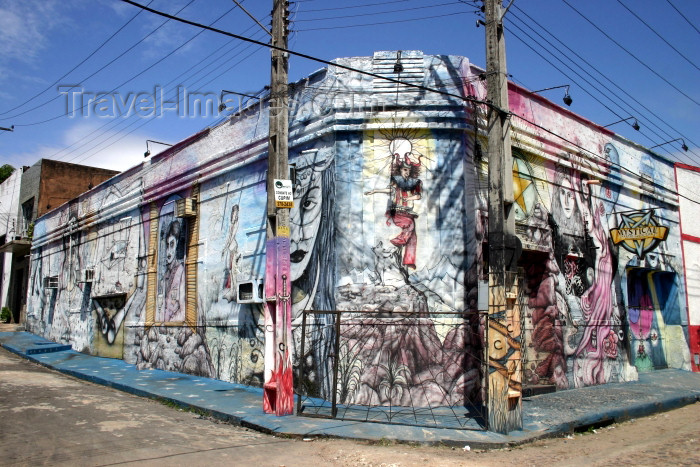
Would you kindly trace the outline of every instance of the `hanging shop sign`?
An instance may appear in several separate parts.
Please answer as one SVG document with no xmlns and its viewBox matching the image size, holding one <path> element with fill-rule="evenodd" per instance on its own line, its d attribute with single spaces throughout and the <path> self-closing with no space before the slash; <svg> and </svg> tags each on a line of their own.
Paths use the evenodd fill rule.
<svg viewBox="0 0 700 467">
<path fill-rule="evenodd" d="M 631 212 L 620 214 L 620 220 L 618 227 L 610 230 L 612 240 L 615 245 L 619 245 L 630 252 L 635 253 L 641 260 L 649 252 L 656 248 L 661 242 L 666 240 L 669 230 L 668 228 L 660 225 L 654 215 L 653 209 L 646 211 Z"/>
</svg>

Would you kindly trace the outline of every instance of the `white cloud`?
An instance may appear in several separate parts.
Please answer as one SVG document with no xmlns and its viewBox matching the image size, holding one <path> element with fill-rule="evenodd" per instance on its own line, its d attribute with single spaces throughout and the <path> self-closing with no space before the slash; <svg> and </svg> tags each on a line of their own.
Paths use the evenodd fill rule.
<svg viewBox="0 0 700 467">
<path fill-rule="evenodd" d="M 31 63 L 37 59 L 39 53 L 48 46 L 48 36 L 51 30 L 60 26 L 64 26 L 67 20 L 60 10 L 61 2 L 41 1 L 31 0 L 21 1 L 1 0 L 0 5 L 0 59 L 4 62 L 11 60 L 16 60 L 27 63 Z"/>
<path fill-rule="evenodd" d="M 116 131 L 100 130 L 92 134 L 102 123 L 97 124 L 84 122 L 80 122 L 68 129 L 61 138 L 64 143 L 60 146 L 42 145 L 34 147 L 31 151 L 16 153 L 0 158 L 0 164 L 8 163 L 16 167 L 24 165 L 31 166 L 42 158 L 121 171 L 126 170 L 144 160 L 145 142 L 148 137 L 135 133 L 125 135 Z"/>
</svg>

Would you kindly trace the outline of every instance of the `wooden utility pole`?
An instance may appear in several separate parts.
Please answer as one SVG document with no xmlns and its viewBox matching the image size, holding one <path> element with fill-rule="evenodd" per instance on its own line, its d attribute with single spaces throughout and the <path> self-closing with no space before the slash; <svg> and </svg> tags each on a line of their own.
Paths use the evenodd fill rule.
<svg viewBox="0 0 700 467">
<path fill-rule="evenodd" d="M 271 90 L 269 112 L 268 168 L 267 181 L 267 206 L 265 296 L 265 362 L 263 406 L 265 412 L 286 415 L 293 413 L 294 401 L 292 367 L 291 304 L 291 289 L 289 204 L 276 199 L 275 190 L 281 188 L 289 178 L 288 161 L 288 53 L 272 48 L 271 55 Z M 272 25 L 272 45 L 286 49 L 288 33 L 288 0 L 273 0 Z"/>
<path fill-rule="evenodd" d="M 507 75 L 502 20 L 504 14 L 500 0 L 484 0 L 486 21 L 487 96 L 490 103 L 488 114 L 488 193 L 489 213 L 488 217 L 489 279 L 487 355 L 489 363 L 488 390 L 488 430 L 504 433 L 522 428 L 521 391 L 520 320 L 516 302 L 516 274 L 512 270 L 515 266 L 516 242 L 513 203 L 513 183 Z"/>
</svg>

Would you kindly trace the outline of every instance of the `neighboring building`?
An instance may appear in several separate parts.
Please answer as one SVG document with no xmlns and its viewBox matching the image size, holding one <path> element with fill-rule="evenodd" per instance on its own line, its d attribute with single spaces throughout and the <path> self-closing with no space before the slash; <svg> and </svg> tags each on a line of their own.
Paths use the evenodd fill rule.
<svg viewBox="0 0 700 467">
<path fill-rule="evenodd" d="M 0 245 L 4 245 L 15 240 L 18 236 L 21 241 L 21 233 L 18 228 L 16 215 L 19 204 L 20 187 L 23 168 L 17 168 L 0 186 Z M 22 303 L 22 290 L 17 290 L 10 287 L 14 261 L 12 249 L 7 250 L 2 247 L 0 254 L 0 307 L 7 307 L 15 311 L 15 302 Z M 25 242 L 24 254 L 29 254 L 29 243 Z M 19 315 L 13 317 L 15 322 L 19 322 Z"/>
<path fill-rule="evenodd" d="M 310 314 L 303 357 L 299 332 L 295 332 L 295 358 L 303 373 L 295 383 L 324 398 L 337 393 L 339 402 L 367 405 L 453 405 L 484 400 L 484 376 L 498 372 L 513 391 L 560 389 L 636 379 L 638 372 L 668 367 L 689 369 L 686 298 L 673 163 L 516 85 L 509 84 L 514 157 L 514 196 L 518 235 L 523 249 L 513 290 L 514 305 L 507 315 L 508 346 L 489 349 L 490 359 L 484 359 L 488 251 L 485 107 L 458 96 L 485 98 L 483 71 L 459 56 L 428 56 L 414 50 L 401 52 L 402 73 L 394 73 L 397 52 L 378 52 L 372 57 L 337 59 L 339 63 L 458 95 L 437 94 L 330 66 L 290 86 L 290 162 L 294 168 L 294 207 L 291 211 L 291 285 L 287 291 L 297 326 L 306 310 L 343 311 L 337 356 L 333 313 Z M 202 131 L 41 217 L 35 224 L 27 318 L 29 330 L 87 353 L 121 358 L 142 368 L 159 368 L 262 386 L 264 357 L 262 280 L 265 271 L 267 99 Z M 330 388 L 334 357 L 338 359 L 338 388 Z"/>
<path fill-rule="evenodd" d="M 700 197 L 696 188 L 700 185 L 700 168 L 679 163 L 676 163 L 676 179 L 680 205 L 681 229 L 681 237 L 683 250 L 685 277 L 685 284 L 687 291 L 688 321 L 688 333 L 690 348 L 692 371 L 700 371 L 700 224 L 696 222 L 700 217 Z"/>
<path fill-rule="evenodd" d="M 3 263 L 1 306 L 10 307 L 15 322 L 21 322 L 20 315 L 26 303 L 29 265 L 28 258 L 32 239 L 35 219 L 119 173 L 115 171 L 46 159 L 42 159 L 30 167 L 18 168 L 1 187 L 3 199 L 2 212 L 6 216 L 4 229 L 6 237 L 0 237 L 0 250 L 5 256 Z M 7 210 L 4 203 L 5 196 L 8 200 Z"/>
</svg>

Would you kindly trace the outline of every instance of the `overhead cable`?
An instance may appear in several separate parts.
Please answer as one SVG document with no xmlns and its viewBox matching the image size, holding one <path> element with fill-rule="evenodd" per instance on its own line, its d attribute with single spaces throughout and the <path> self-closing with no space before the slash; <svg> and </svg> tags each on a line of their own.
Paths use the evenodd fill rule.
<svg viewBox="0 0 700 467">
<path fill-rule="evenodd" d="M 680 89 L 659 73 L 652 67 L 643 61 L 613 38 L 602 29 L 577 9 L 566 0 L 561 0 L 583 18 L 596 29 L 607 38 L 655 75 L 696 105 L 700 106 L 700 102 L 696 100 Z"/>
</svg>

